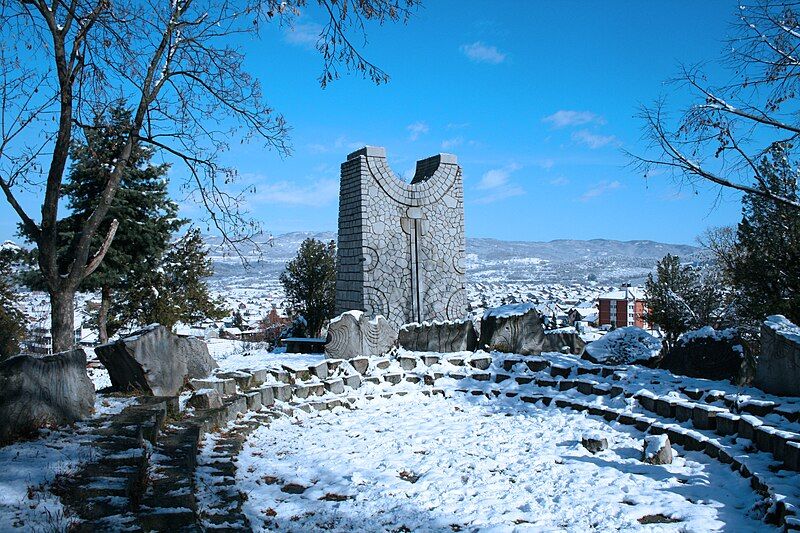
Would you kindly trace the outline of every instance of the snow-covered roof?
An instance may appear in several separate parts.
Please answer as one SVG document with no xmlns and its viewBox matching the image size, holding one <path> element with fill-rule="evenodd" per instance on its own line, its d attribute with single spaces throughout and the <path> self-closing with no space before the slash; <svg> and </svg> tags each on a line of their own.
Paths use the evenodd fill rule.
<svg viewBox="0 0 800 533">
<path fill-rule="evenodd" d="M 597 299 L 618 300 L 645 300 L 644 289 L 640 287 L 624 287 L 624 288 L 607 292 L 600 295 Z"/>
</svg>

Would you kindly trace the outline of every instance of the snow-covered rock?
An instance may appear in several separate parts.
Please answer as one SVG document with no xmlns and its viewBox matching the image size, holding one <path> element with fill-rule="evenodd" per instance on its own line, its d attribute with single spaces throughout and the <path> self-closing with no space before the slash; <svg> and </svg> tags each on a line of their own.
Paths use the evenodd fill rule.
<svg viewBox="0 0 800 533">
<path fill-rule="evenodd" d="M 670 441 L 666 434 L 660 435 L 650 435 L 645 437 L 644 442 L 643 453 L 642 460 L 647 463 L 657 465 L 672 464 L 673 458 Z"/>
<path fill-rule="evenodd" d="M 661 362 L 660 366 L 676 374 L 718 380 L 735 380 L 740 372 L 744 356 L 744 349 L 743 344 L 736 330 L 732 328 L 720 330 L 707 326 L 698 330 L 687 332 L 680 337 L 675 345 L 665 356 Z"/>
<path fill-rule="evenodd" d="M 603 434 L 598 431 L 590 431 L 584 433 L 581 438 L 581 442 L 582 446 L 592 453 L 596 453 L 608 449 L 608 439 Z"/>
<path fill-rule="evenodd" d="M 648 333 L 643 329 L 633 326 L 628 326 L 611 331 L 600 339 L 591 343 L 586 346 L 583 357 L 595 363 L 613 365 L 643 363 L 650 363 L 659 357 L 662 346 L 661 340 Z"/>
</svg>

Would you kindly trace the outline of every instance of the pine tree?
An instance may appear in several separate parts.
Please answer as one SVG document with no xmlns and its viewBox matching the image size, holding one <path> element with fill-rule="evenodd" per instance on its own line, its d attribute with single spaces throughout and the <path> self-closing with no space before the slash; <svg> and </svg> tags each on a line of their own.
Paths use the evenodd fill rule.
<svg viewBox="0 0 800 533">
<path fill-rule="evenodd" d="M 649 273 L 645 286 L 645 296 L 647 303 L 647 309 L 643 316 L 644 320 L 652 324 L 659 326 L 664 333 L 668 349 L 672 347 L 680 334 L 688 330 L 699 321 L 691 304 L 692 295 L 696 293 L 697 278 L 691 267 L 682 265 L 679 257 L 668 254 L 656 264 L 656 277 Z"/>
<path fill-rule="evenodd" d="M 729 273 L 736 292 L 736 309 L 741 318 L 754 327 L 768 315 L 782 314 L 796 323 L 800 323 L 800 210 L 776 203 L 756 194 L 747 194 L 743 199 L 743 217 L 736 231 L 736 242 L 728 255 Z M 788 159 L 791 146 L 785 143 L 776 143 L 760 161 L 759 170 L 765 181 L 764 186 L 772 192 L 797 201 L 800 196 L 798 189 L 798 169 Z"/>
<path fill-rule="evenodd" d="M 190 324 L 205 319 L 219 319 L 228 315 L 220 300 L 211 297 L 206 279 L 213 275 L 213 267 L 199 229 L 191 228 L 186 234 L 171 244 L 152 273 L 137 280 L 126 294 L 127 298 L 112 310 L 121 323 L 143 325 L 156 322 L 170 328 L 179 322 Z"/>
<path fill-rule="evenodd" d="M 303 241 L 296 257 L 286 265 L 286 270 L 280 275 L 280 280 L 284 287 L 288 301 L 295 313 L 303 316 L 307 323 L 307 331 L 309 335 L 316 336 L 320 334 L 324 321 L 332 317 L 335 307 L 336 261 L 336 252 L 335 243 L 331 240 L 327 245 L 317 240 L 309 238 Z"/>
<path fill-rule="evenodd" d="M 101 299 L 97 320 L 100 341 L 105 342 L 121 324 L 108 317 L 115 293 L 125 290 L 137 280 L 148 276 L 156 267 L 169 242 L 171 234 L 179 229 L 186 221 L 177 218 L 178 205 L 168 197 L 166 176 L 169 166 L 165 164 L 153 166 L 150 162 L 154 154 L 150 148 L 138 145 L 132 151 L 128 165 L 122 176 L 120 187 L 93 241 L 93 249 L 98 248 L 114 219 L 119 224 L 110 247 L 100 267 L 81 283 L 80 291 L 100 291 Z M 59 248 L 65 251 L 75 245 L 80 231 L 96 207 L 115 162 L 124 146 L 125 136 L 130 129 L 131 113 L 120 106 L 111 110 L 108 116 L 98 116 L 86 135 L 87 143 L 75 143 L 71 149 L 72 164 L 69 175 L 61 191 L 71 212 L 69 216 L 59 222 Z M 40 277 L 38 271 L 27 277 L 30 287 L 38 288 Z M 59 253 L 61 259 L 71 256 L 67 253 Z M 68 265 L 61 265 L 62 272 L 68 270 Z"/>
<path fill-rule="evenodd" d="M 14 285 L 12 265 L 18 258 L 18 250 L 10 248 L 1 248 L 0 253 L 0 360 L 18 354 L 20 348 L 20 344 L 26 332 L 26 318 L 20 309 L 19 300 Z"/>
</svg>

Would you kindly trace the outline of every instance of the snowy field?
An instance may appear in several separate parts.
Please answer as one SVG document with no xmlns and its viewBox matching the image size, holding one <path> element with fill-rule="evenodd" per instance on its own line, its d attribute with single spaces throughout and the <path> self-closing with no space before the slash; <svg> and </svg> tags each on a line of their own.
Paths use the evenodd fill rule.
<svg viewBox="0 0 800 533">
<path fill-rule="evenodd" d="M 284 418 L 254 432 L 239 457 L 238 488 L 249 496 L 244 508 L 254 529 L 304 532 L 323 529 L 333 531 L 594 531 L 625 530 L 664 531 L 762 531 L 771 529 L 747 514 L 759 500 L 745 479 L 700 453 L 678 454 L 672 465 L 654 466 L 641 463 L 642 434 L 625 426 L 611 425 L 583 414 L 527 404 L 515 399 L 491 400 L 457 394 L 449 399 L 412 394 L 388 399 L 360 400 L 355 411 L 338 408 L 329 413 L 300 414 L 298 418 Z M 609 439 L 609 449 L 593 456 L 579 444 L 582 434 L 598 430 Z"/>
</svg>

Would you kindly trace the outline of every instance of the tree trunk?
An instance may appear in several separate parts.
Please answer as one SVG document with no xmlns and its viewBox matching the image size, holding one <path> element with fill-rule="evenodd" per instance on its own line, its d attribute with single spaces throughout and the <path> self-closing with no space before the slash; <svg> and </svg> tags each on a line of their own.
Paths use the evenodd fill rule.
<svg viewBox="0 0 800 533">
<path fill-rule="evenodd" d="M 50 290 L 51 312 L 51 323 L 52 349 L 54 353 L 70 350 L 74 344 L 74 304 L 75 290 Z"/>
<path fill-rule="evenodd" d="M 109 286 L 103 285 L 101 289 L 101 300 L 98 317 L 99 342 L 103 344 L 107 343 L 109 337 L 107 328 L 108 314 L 111 302 L 111 290 Z"/>
</svg>

